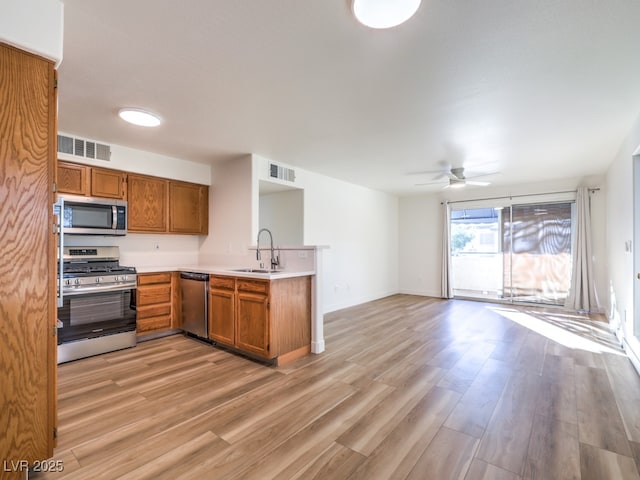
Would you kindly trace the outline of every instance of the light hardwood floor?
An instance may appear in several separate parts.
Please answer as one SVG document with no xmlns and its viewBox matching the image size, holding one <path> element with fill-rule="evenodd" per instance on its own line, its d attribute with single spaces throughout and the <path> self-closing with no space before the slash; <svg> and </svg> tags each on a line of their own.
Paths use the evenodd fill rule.
<svg viewBox="0 0 640 480">
<path fill-rule="evenodd" d="M 556 310 L 397 295 L 333 313 L 325 317 L 326 353 L 307 356 L 281 368 L 266 366 L 179 335 L 143 343 L 133 348 L 59 366 L 59 438 L 55 458 L 64 461 L 64 473 L 33 475 L 29 478 L 74 479 L 421 479 L 511 480 L 518 479 L 640 479 L 636 463 L 640 460 L 640 379 L 603 322 Z"/>
</svg>

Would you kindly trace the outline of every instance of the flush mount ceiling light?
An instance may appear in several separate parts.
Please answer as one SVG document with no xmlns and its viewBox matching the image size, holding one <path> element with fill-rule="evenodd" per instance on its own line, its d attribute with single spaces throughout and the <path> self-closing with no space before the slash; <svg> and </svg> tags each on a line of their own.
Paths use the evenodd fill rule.
<svg viewBox="0 0 640 480">
<path fill-rule="evenodd" d="M 414 15 L 420 6 L 421 0 L 352 0 L 352 7 L 353 12 L 358 21 L 369 27 L 377 29 L 381 29 L 393 27 L 405 22 Z"/>
<path fill-rule="evenodd" d="M 137 108 L 131 108 L 127 107 L 119 110 L 118 115 L 124 120 L 135 125 L 147 127 L 155 127 L 160 125 L 161 121 L 160 116 L 145 110 Z"/>
</svg>

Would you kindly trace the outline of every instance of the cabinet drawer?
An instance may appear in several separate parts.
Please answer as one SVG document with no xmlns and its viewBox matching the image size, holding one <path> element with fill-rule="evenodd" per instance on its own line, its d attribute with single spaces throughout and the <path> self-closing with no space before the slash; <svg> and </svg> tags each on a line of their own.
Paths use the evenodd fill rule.
<svg viewBox="0 0 640 480">
<path fill-rule="evenodd" d="M 144 332 L 153 330 L 166 329 L 171 328 L 171 315 L 161 315 L 157 316 L 143 319 L 137 319 L 137 333 Z"/>
<path fill-rule="evenodd" d="M 210 276 L 210 286 L 213 288 L 225 289 L 230 290 L 235 290 L 235 279 L 230 277 L 226 277 Z"/>
<path fill-rule="evenodd" d="M 159 304 L 157 305 L 141 306 L 137 308 L 137 319 L 142 319 L 164 315 L 171 315 L 171 304 Z"/>
<path fill-rule="evenodd" d="M 138 280 L 138 285 L 143 285 L 163 283 L 171 283 L 171 272 L 164 272 L 163 273 L 143 274 L 139 274 L 137 278 Z"/>
<path fill-rule="evenodd" d="M 238 289 L 240 291 L 260 293 L 268 294 L 269 290 L 269 281 L 254 280 L 242 279 L 239 278 L 237 281 Z"/>
<path fill-rule="evenodd" d="M 171 284 L 167 285 L 149 286 L 146 287 L 138 288 L 138 306 L 141 307 L 148 305 L 163 303 L 171 304 Z"/>
</svg>

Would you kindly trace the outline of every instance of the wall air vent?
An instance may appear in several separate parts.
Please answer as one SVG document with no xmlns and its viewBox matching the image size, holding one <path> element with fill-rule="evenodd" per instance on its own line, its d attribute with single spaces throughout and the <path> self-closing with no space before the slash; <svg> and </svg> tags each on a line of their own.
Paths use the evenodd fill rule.
<svg viewBox="0 0 640 480">
<path fill-rule="evenodd" d="M 295 182 L 295 170 L 288 168 L 283 167 L 272 163 L 270 166 L 270 177 L 291 182 Z"/>
<path fill-rule="evenodd" d="M 57 139 L 57 149 L 58 153 L 62 153 L 78 157 L 85 158 L 95 159 L 99 160 L 110 161 L 111 151 L 110 146 L 85 139 L 58 134 Z"/>
</svg>

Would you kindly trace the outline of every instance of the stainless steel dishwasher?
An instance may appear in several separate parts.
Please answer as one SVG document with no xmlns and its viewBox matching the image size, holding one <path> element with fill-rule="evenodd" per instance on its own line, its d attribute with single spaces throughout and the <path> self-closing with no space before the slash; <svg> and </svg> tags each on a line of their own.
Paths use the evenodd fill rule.
<svg viewBox="0 0 640 480">
<path fill-rule="evenodd" d="M 208 339 L 208 295 L 209 275 L 201 273 L 181 272 L 180 278 L 182 301 L 182 322 L 184 331 L 205 339 Z"/>
</svg>

